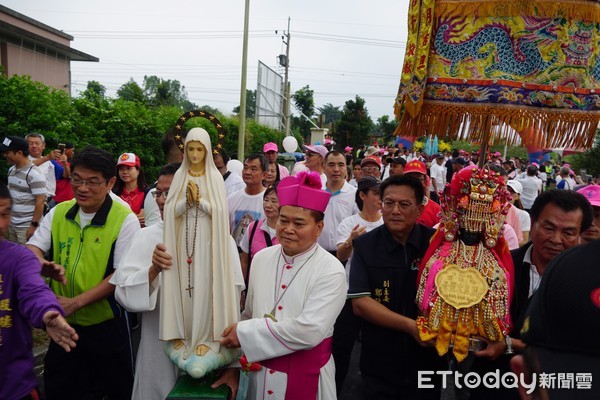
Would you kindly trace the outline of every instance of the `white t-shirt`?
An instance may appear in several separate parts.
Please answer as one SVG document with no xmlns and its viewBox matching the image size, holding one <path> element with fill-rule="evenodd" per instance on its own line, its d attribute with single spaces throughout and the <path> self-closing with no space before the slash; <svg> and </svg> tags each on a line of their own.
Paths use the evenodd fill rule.
<svg viewBox="0 0 600 400">
<path fill-rule="evenodd" d="M 45 177 L 37 167 L 31 163 L 30 163 L 19 169 L 14 165 L 9 168 L 8 175 L 8 188 L 12 199 L 11 216 L 11 225 L 14 227 L 28 227 L 32 221 L 32 219 L 35 209 L 35 204 L 36 196 L 42 195 L 46 197 Z"/>
<path fill-rule="evenodd" d="M 237 174 L 232 172 L 228 175 L 227 179 L 224 180 L 226 193 L 228 197 L 229 196 L 234 193 L 245 188 L 245 184 L 242 178 Z"/>
<path fill-rule="evenodd" d="M 56 184 L 55 169 L 54 165 L 51 161 L 47 161 L 37 166 L 42 173 L 43 173 L 46 179 L 46 186 L 47 198 L 55 195 L 56 188 Z M 37 159 L 29 154 L 29 158 L 32 162 Z"/>
<path fill-rule="evenodd" d="M 381 179 L 382 181 L 389 177 L 390 169 L 390 164 L 388 164 L 382 167 L 382 174 Z"/>
<path fill-rule="evenodd" d="M 523 178 L 516 178 L 522 184 L 523 188 L 520 198 L 524 209 L 530 209 L 538 195 L 541 191 L 542 186 L 542 182 L 539 178 L 532 176 L 527 176 Z"/>
<path fill-rule="evenodd" d="M 433 161 L 430 168 L 431 179 L 435 179 L 437 187 L 437 191 L 443 190 L 445 185 L 446 169 L 443 165 L 438 165 L 436 161 Z M 432 182 L 431 190 L 435 190 Z"/>
<path fill-rule="evenodd" d="M 151 188 L 147 194 L 144 200 L 144 223 L 146 227 L 154 225 L 162 221 L 160 214 L 160 211 L 157 204 L 153 194 L 156 192 L 156 188 Z"/>
<path fill-rule="evenodd" d="M 244 188 L 228 196 L 228 200 L 230 227 L 230 231 L 235 241 L 237 246 L 239 246 L 249 224 L 264 217 L 263 200 L 264 190 L 255 195 L 248 195 Z"/>
<path fill-rule="evenodd" d="M 326 251 L 333 251 L 337 250 L 337 229 L 339 224 L 347 217 L 355 213 L 354 211 L 355 201 L 356 189 L 345 181 L 342 188 L 331 196 L 324 214 L 324 225 L 323 230 L 317 241 Z"/>
<path fill-rule="evenodd" d="M 515 210 L 517 214 L 520 224 L 522 232 L 529 232 L 531 229 L 531 219 L 529 213 L 526 211 L 515 207 Z"/>
<path fill-rule="evenodd" d="M 383 220 L 382 216 L 378 221 L 372 222 L 364 220 L 359 214 L 355 214 L 348 217 L 343 220 L 339 225 L 337 231 L 337 245 L 345 242 L 350 236 L 353 229 L 357 224 L 361 227 L 366 227 L 366 232 L 369 232 L 375 228 L 383 224 Z M 351 253 L 345 265 L 346 273 L 346 279 L 348 284 L 349 275 L 351 266 L 351 261 L 352 255 Z"/>
</svg>

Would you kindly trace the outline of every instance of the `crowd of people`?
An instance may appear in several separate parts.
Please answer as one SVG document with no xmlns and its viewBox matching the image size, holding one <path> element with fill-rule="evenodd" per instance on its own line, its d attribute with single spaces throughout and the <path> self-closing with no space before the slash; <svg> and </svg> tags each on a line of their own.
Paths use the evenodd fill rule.
<svg viewBox="0 0 600 400">
<path fill-rule="evenodd" d="M 71 142 L 46 153 L 42 134 L 4 137 L 0 150 L 10 164 L 7 185 L 0 185 L 0 256 L 11 262 L 0 263 L 0 399 L 39 399 L 28 325 L 45 328 L 52 339 L 44 364 L 44 396 L 48 399 L 165 399 L 183 371 L 196 378 L 215 368 L 221 371 L 212 386 L 227 385 L 235 399 L 242 370 L 248 374 L 248 390 L 238 398 L 263 399 L 341 399 L 353 349 L 360 339 L 361 399 L 534 398 L 521 387 L 447 387 L 444 373 L 506 373 L 512 370 L 533 379 L 547 373 L 572 383 L 537 385 L 533 395 L 542 398 L 599 398 L 600 388 L 591 378 L 600 375 L 600 347 L 594 337 L 600 330 L 600 276 L 593 264 L 600 237 L 600 186 L 592 179 L 581 179 L 566 163 L 559 166 L 460 150 L 431 156 L 404 148 L 371 146 L 337 149 L 331 140 L 303 146 L 305 159 L 290 166 L 278 164 L 279 146 L 265 142 L 262 153 L 247 155 L 240 175 L 228 170 L 229 157 L 220 147 L 213 152 L 208 134 L 198 127 L 188 132 L 181 152 L 171 131 L 162 139 L 166 162 L 153 185 L 146 184 L 140 157 L 127 151 L 118 157 L 92 146 L 76 152 Z M 501 341 L 485 340 L 463 363 L 424 340 L 417 324 L 420 310 L 416 302 L 422 260 L 430 257 L 436 233 L 443 229 L 447 190 L 467 167 L 475 171 L 482 156 L 487 171 L 497 177 L 510 201 L 501 209 L 506 221 L 500 230 L 512 271 L 509 296 L 511 328 Z M 134 313 L 139 313 L 141 339 L 135 361 L 131 339 Z M 431 388 L 422 385 L 422 371 L 439 371 Z"/>
</svg>

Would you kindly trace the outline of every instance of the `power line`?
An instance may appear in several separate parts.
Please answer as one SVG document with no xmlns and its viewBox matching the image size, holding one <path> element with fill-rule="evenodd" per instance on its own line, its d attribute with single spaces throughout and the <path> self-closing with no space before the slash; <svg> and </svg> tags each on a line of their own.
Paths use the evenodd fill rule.
<svg viewBox="0 0 600 400">
<path fill-rule="evenodd" d="M 237 30 L 215 31 L 79 31 L 75 30 L 69 32 L 78 38 L 93 39 L 118 40 L 135 39 L 147 40 L 148 39 L 180 40 L 185 39 L 238 39 L 243 37 L 243 32 Z M 382 47 L 401 48 L 406 47 L 406 42 L 375 38 L 339 35 L 324 33 L 301 31 L 295 32 L 298 38 L 311 40 L 376 46 Z M 253 38 L 273 38 L 274 30 L 252 30 L 248 35 Z"/>
</svg>

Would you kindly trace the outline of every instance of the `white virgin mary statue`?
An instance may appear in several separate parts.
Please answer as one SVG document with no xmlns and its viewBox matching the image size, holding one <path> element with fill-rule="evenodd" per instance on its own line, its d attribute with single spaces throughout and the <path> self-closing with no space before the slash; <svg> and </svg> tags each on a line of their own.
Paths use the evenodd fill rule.
<svg viewBox="0 0 600 400">
<path fill-rule="evenodd" d="M 221 347 L 219 341 L 225 328 L 239 320 L 240 293 L 244 286 L 236 245 L 229 233 L 229 222 L 226 193 L 222 176 L 214 164 L 209 134 L 203 128 L 192 128 L 185 138 L 184 161 L 174 176 L 164 209 L 164 242 L 168 252 L 173 258 L 173 267 L 161 273 L 160 320 L 160 339 L 168 342 L 165 349 L 169 358 L 180 368 L 196 379 L 211 371 L 229 363 L 239 356 L 238 351 Z"/>
</svg>

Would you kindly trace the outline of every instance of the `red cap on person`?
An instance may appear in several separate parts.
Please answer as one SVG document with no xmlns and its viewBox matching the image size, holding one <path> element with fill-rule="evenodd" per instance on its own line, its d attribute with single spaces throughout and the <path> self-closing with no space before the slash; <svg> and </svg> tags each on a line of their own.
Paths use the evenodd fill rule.
<svg viewBox="0 0 600 400">
<path fill-rule="evenodd" d="M 427 168 L 424 162 L 417 160 L 412 160 L 406 164 L 406 165 L 404 169 L 404 174 L 413 172 L 414 173 L 419 173 L 425 175 L 427 175 Z"/>
</svg>

